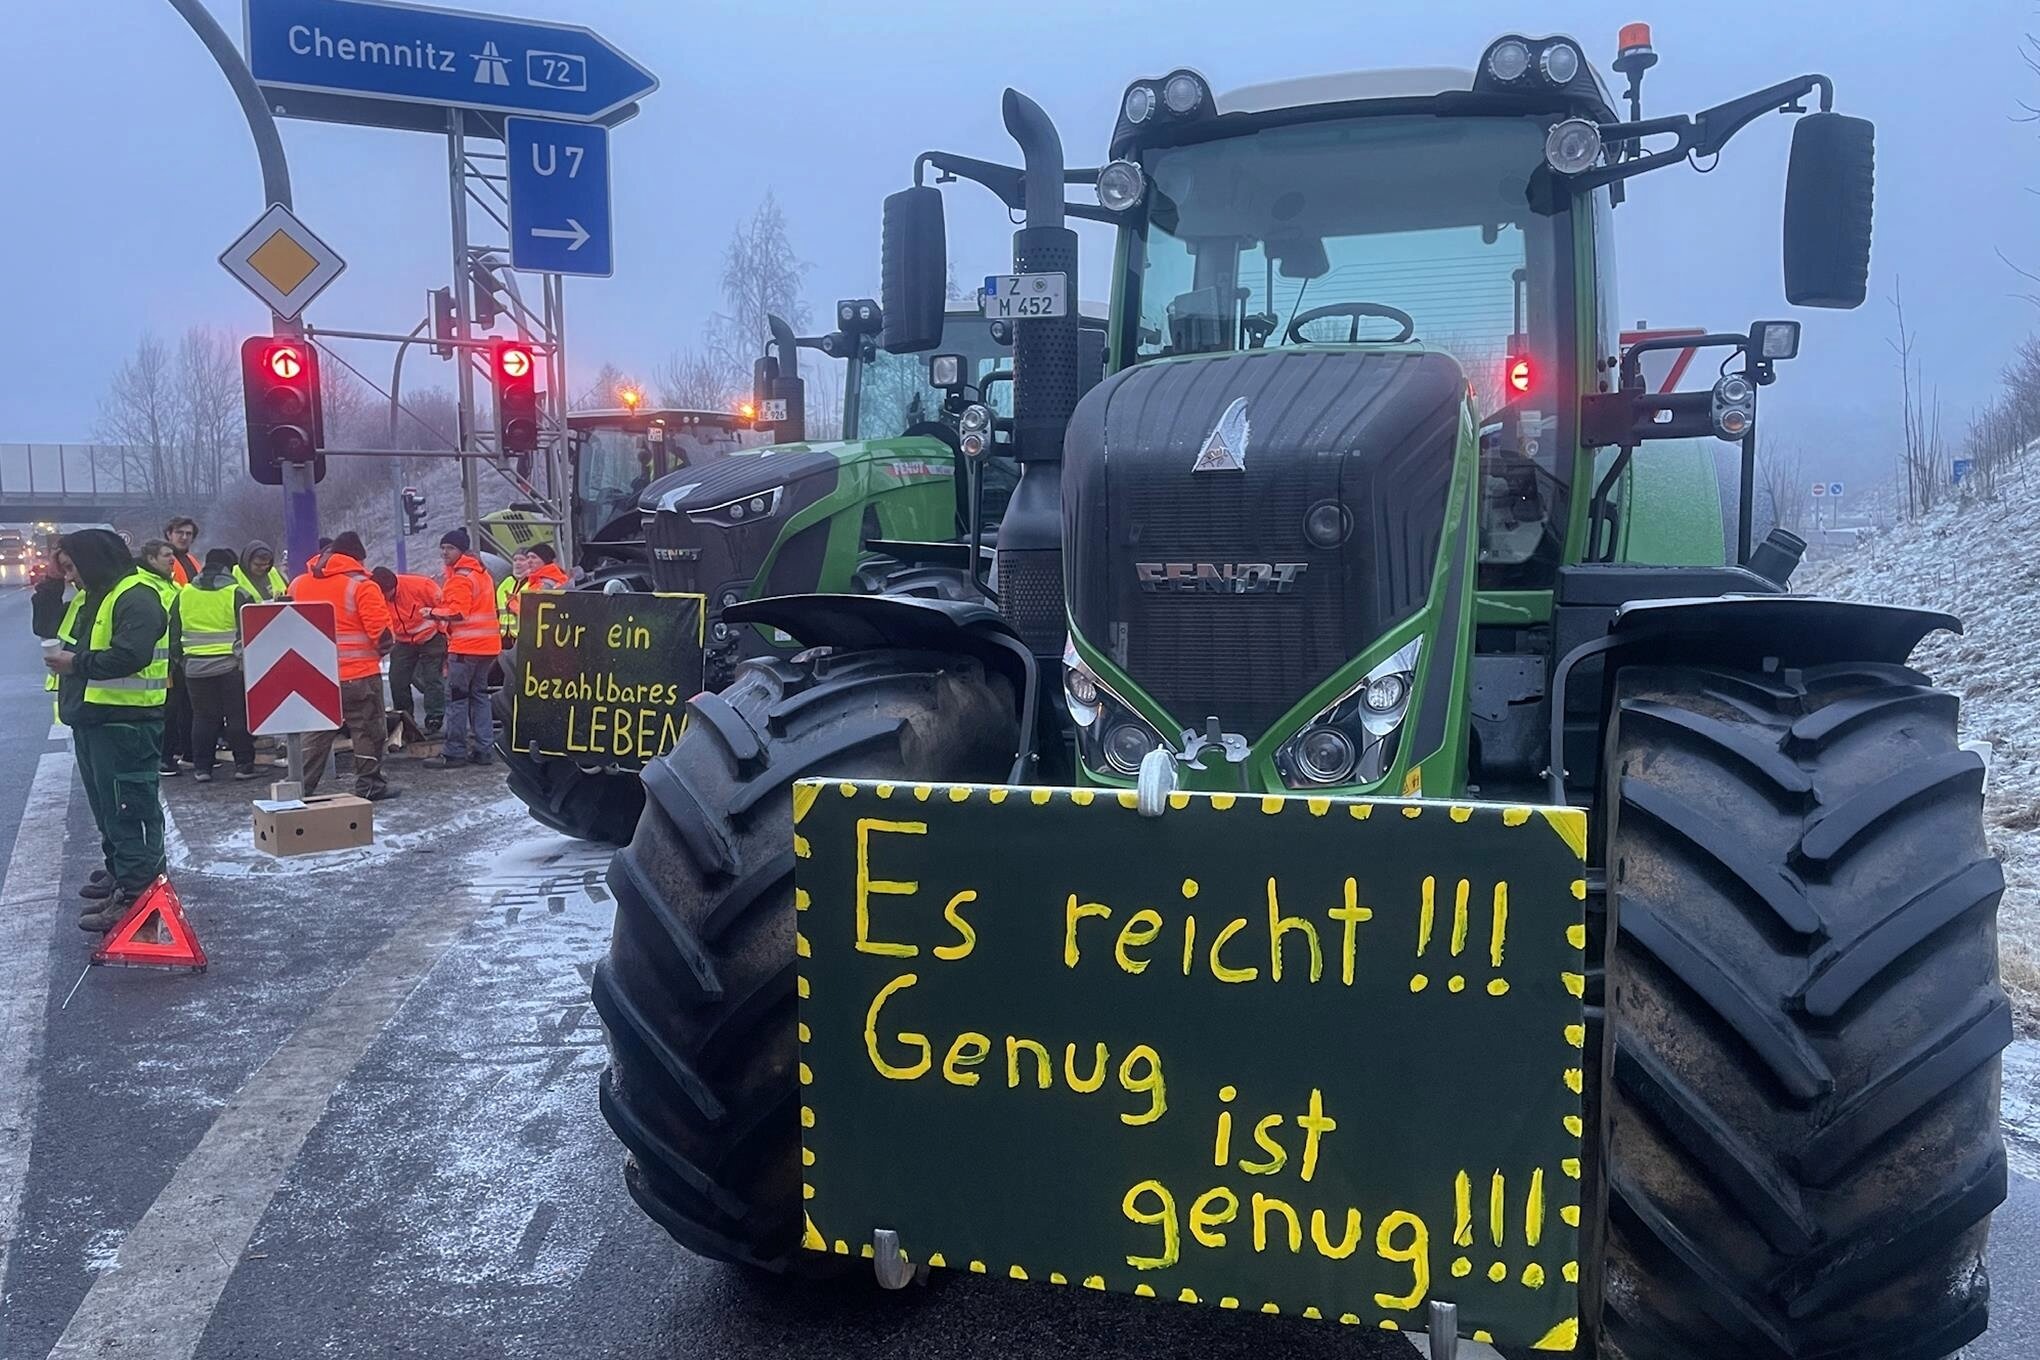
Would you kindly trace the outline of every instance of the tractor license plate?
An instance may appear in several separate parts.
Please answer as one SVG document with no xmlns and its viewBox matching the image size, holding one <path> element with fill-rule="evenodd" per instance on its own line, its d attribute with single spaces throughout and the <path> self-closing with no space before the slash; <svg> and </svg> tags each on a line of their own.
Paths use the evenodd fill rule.
<svg viewBox="0 0 2040 1360">
<path fill-rule="evenodd" d="M 1577 1332 L 1584 1024 L 1584 812 L 1567 808 L 1176 793 L 1161 817 L 1141 818 L 1130 791 L 805 781 L 795 789 L 796 934 L 806 1248 L 868 1257 L 877 1229 L 892 1229 L 908 1261 L 980 1273 L 1385 1328 L 1423 1328 L 1429 1300 L 1455 1302 L 1462 1333 L 1502 1345 L 1570 1349 Z"/>
<path fill-rule="evenodd" d="M 1059 273 L 986 276 L 982 302 L 983 315 L 990 319 L 1030 319 L 1060 317 L 1067 314 L 1066 275 Z"/>
<path fill-rule="evenodd" d="M 705 596 L 681 593 L 610 593 L 577 591 L 524 592 L 519 599 L 519 632 L 514 665 L 505 682 L 512 688 L 508 739 L 514 750 L 627 769 L 640 769 L 673 745 L 686 723 L 686 702 L 703 687 Z"/>
</svg>

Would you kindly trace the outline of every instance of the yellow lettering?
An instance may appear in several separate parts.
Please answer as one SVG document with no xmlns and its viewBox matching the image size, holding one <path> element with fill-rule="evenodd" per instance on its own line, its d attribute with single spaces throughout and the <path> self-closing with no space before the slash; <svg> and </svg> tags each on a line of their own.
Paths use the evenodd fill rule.
<svg viewBox="0 0 2040 1360">
<path fill-rule="evenodd" d="M 1064 1069 L 1065 1079 L 1071 1090 L 1080 1093 L 1090 1093 L 1099 1090 L 1106 1079 L 1108 1059 L 1107 1046 L 1102 1042 L 1095 1045 L 1096 1061 L 1093 1073 L 1087 1078 L 1080 1078 L 1076 1070 L 1076 1046 L 1072 1044 L 1066 1045 Z"/>
<path fill-rule="evenodd" d="M 1301 1251 L 1302 1237 L 1301 1223 L 1294 1209 L 1285 1201 L 1256 1192 L 1252 1197 L 1252 1211 L 1254 1216 L 1253 1237 L 1254 1251 L 1265 1251 L 1267 1246 L 1267 1224 L 1270 1210 L 1279 1211 L 1286 1221 L 1288 1248 L 1293 1253 Z"/>
<path fill-rule="evenodd" d="M 1220 957 L 1222 948 L 1227 941 L 1247 925 L 1245 918 L 1235 918 L 1219 931 L 1212 944 L 1209 953 L 1209 962 L 1214 976 L 1221 982 L 1234 983 L 1250 982 L 1258 978 L 1258 966 L 1241 969 L 1232 968 L 1222 964 Z"/>
<path fill-rule="evenodd" d="M 1252 1175 L 1270 1175 L 1279 1172 L 1287 1161 L 1287 1151 L 1272 1135 L 1272 1130 L 1285 1122 L 1284 1117 L 1278 1114 L 1271 1114 L 1260 1120 L 1255 1126 L 1253 1135 L 1256 1145 L 1270 1155 L 1267 1161 L 1251 1162 L 1243 1159 L 1239 1163 L 1240 1170 Z"/>
<path fill-rule="evenodd" d="M 1216 1225 L 1232 1222 L 1237 1218 L 1240 1205 L 1236 1194 L 1222 1185 L 1206 1191 L 1192 1203 L 1189 1219 L 1192 1236 L 1200 1245 L 1211 1248 L 1223 1248 L 1227 1243 L 1226 1233 L 1207 1230 Z M 1223 1208 L 1214 1212 L 1206 1208 L 1212 1204 L 1222 1204 Z"/>
<path fill-rule="evenodd" d="M 1362 1237 L 1362 1217 L 1358 1208 L 1347 1208 L 1344 1235 L 1336 1247 L 1328 1240 L 1325 1211 L 1321 1208 L 1312 1210 L 1310 1231 L 1312 1242 L 1320 1253 L 1329 1259 L 1338 1260 L 1349 1256 L 1357 1249 Z"/>
<path fill-rule="evenodd" d="M 1337 1130 L 1337 1121 L 1324 1113 L 1321 1089 L 1313 1088 L 1310 1093 L 1306 1112 L 1298 1117 L 1298 1124 L 1305 1131 L 1306 1137 L 1300 1172 L 1301 1179 L 1306 1182 L 1312 1181 L 1317 1168 L 1321 1136 Z"/>
<path fill-rule="evenodd" d="M 1430 1281 L 1428 1228 L 1420 1217 L 1406 1211 L 1396 1211 L 1386 1216 L 1379 1225 L 1376 1236 L 1376 1253 L 1383 1260 L 1407 1263 L 1412 1271 L 1412 1287 L 1406 1294 L 1398 1296 L 1381 1293 L 1374 1294 L 1375 1303 L 1384 1309 L 1399 1310 L 1413 1308 L 1427 1294 Z M 1396 1229 L 1410 1228 L 1410 1241 L 1399 1248 L 1393 1241 Z"/>
<path fill-rule="evenodd" d="M 1374 913 L 1371 908 L 1357 904 L 1357 885 L 1355 879 L 1348 877 L 1344 882 L 1344 904 L 1329 911 L 1331 918 L 1343 924 L 1341 977 L 1343 985 L 1353 986 L 1356 964 L 1356 937 L 1358 924 L 1372 919 Z"/>
<path fill-rule="evenodd" d="M 912 958 L 919 952 L 917 946 L 905 943 L 873 940 L 870 933 L 870 898 L 875 895 L 912 895 L 918 891 L 919 881 L 873 880 L 870 874 L 870 839 L 873 832 L 907 835 L 926 835 L 927 827 L 924 822 L 891 821 L 873 818 L 859 818 L 856 823 L 857 870 L 855 900 L 855 947 L 857 951 L 877 955 Z"/>
<path fill-rule="evenodd" d="M 1020 1050 L 1025 1049 L 1034 1054 L 1036 1061 L 1035 1073 L 1037 1089 L 1049 1090 L 1053 1082 L 1053 1061 L 1046 1047 L 1035 1040 L 1009 1035 L 1006 1040 L 1006 1057 L 1009 1088 L 1016 1088 L 1021 1084 L 1018 1063 Z"/>
<path fill-rule="evenodd" d="M 606 638 L 607 646 L 612 650 L 617 649 L 620 645 L 623 629 L 621 624 L 612 623 L 607 631 Z"/>
<path fill-rule="evenodd" d="M 1279 905 L 1276 879 L 1271 876 L 1267 881 L 1267 895 L 1271 956 L 1271 981 L 1281 981 L 1283 970 L 1282 943 L 1284 934 L 1298 931 L 1302 932 L 1307 942 L 1310 956 L 1309 980 L 1314 983 L 1320 980 L 1322 972 L 1322 956 L 1319 938 L 1314 926 L 1302 917 L 1282 917 Z"/>
<path fill-rule="evenodd" d="M 980 1080 L 979 1074 L 960 1070 L 980 1064 L 992 1049 L 991 1040 L 983 1034 L 967 1031 L 958 1035 L 949 1048 L 942 1067 L 943 1078 L 952 1084 L 969 1087 L 977 1085 Z"/>
<path fill-rule="evenodd" d="M 1502 967 L 1508 915 L 1508 883 L 1504 880 L 1496 882 L 1492 899 L 1490 957 L 1492 966 L 1498 968 Z"/>
<path fill-rule="evenodd" d="M 1066 907 L 1066 932 L 1064 958 L 1066 967 L 1073 969 L 1077 966 L 1080 956 L 1077 940 L 1077 924 L 1083 917 L 1092 916 L 1109 919 L 1111 913 L 1110 908 L 1098 903 L 1080 903 L 1076 894 L 1070 894 Z"/>
<path fill-rule="evenodd" d="M 1139 975 L 1149 966 L 1149 960 L 1130 958 L 1128 948 L 1143 946 L 1152 942 L 1162 931 L 1163 919 L 1160 913 L 1150 908 L 1144 908 L 1132 914 L 1121 928 L 1115 946 L 1115 957 L 1119 967 L 1128 974 Z"/>
<path fill-rule="evenodd" d="M 948 961 L 959 960 L 969 955 L 973 950 L 977 937 L 975 930 L 962 915 L 961 908 L 964 904 L 976 900 L 979 894 L 974 890 L 964 890 L 952 897 L 944 908 L 944 917 L 957 932 L 960 942 L 955 945 L 937 946 L 932 951 L 936 957 Z"/>
<path fill-rule="evenodd" d="M 1182 975 L 1187 978 L 1191 976 L 1195 951 L 1196 919 L 1194 915 L 1185 915 L 1184 920 L 1184 929 L 1182 953 Z"/>
<path fill-rule="evenodd" d="M 1123 1212 L 1130 1221 L 1149 1226 L 1159 1226 L 1163 1229 L 1161 1255 L 1152 1257 L 1129 1255 L 1126 1259 L 1129 1265 L 1140 1270 L 1165 1268 L 1176 1263 L 1180 1255 L 1180 1233 L 1173 1196 L 1157 1181 L 1151 1179 L 1140 1182 L 1128 1190 L 1122 1202 Z M 1152 1211 L 1142 1211 L 1136 1202 L 1143 1193 L 1152 1194 L 1160 1206 Z"/>
<path fill-rule="evenodd" d="M 1463 952 L 1467 935 L 1470 882 L 1462 877 L 1456 884 L 1453 924 L 1449 951 L 1455 958 Z"/>
<path fill-rule="evenodd" d="M 1118 1075 L 1121 1086 L 1129 1094 L 1145 1094 L 1149 1096 L 1149 1108 L 1144 1114 L 1122 1113 L 1119 1117 L 1122 1122 L 1131 1126 L 1147 1125 L 1160 1118 L 1167 1108 L 1165 1081 L 1158 1053 L 1147 1044 L 1134 1046 L 1120 1065 Z M 1137 1079 L 1132 1073 L 1136 1063 L 1143 1064 L 1147 1072 Z"/>
<path fill-rule="evenodd" d="M 910 1067 L 901 1067 L 888 1063 L 879 1052 L 877 1030 L 879 1013 L 892 993 L 917 985 L 917 974 L 907 973 L 894 979 L 879 990 L 867 1011 L 864 1029 L 864 1038 L 868 1056 L 874 1068 L 880 1075 L 892 1080 L 913 1080 L 928 1073 L 932 1063 L 932 1048 L 924 1034 L 901 1032 L 894 1037 L 901 1043 L 920 1049 L 920 1059 Z"/>
</svg>

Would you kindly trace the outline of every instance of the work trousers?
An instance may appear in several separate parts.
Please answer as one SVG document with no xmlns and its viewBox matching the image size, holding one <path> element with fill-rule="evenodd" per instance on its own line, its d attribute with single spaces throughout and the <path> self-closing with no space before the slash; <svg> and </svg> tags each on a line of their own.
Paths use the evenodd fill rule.
<svg viewBox="0 0 2040 1360">
<path fill-rule="evenodd" d="M 447 638 L 441 633 L 421 643 L 397 642 L 390 655 L 389 678 L 392 704 L 397 711 L 415 717 L 413 686 L 422 693 L 425 723 L 435 726 L 442 721 L 446 709 L 445 670 L 447 655 Z"/>
<path fill-rule="evenodd" d="M 187 690 L 191 708 L 193 761 L 198 772 L 211 772 L 215 765 L 217 745 L 223 728 L 237 769 L 250 769 L 254 763 L 254 744 L 247 727 L 245 693 L 242 673 L 236 669 L 219 675 L 189 677 Z"/>
<path fill-rule="evenodd" d="M 161 733 L 162 759 L 165 764 L 177 760 L 192 760 L 194 755 L 192 740 L 192 711 L 187 677 L 181 664 L 174 664 L 166 697 Z"/>
<path fill-rule="evenodd" d="M 162 720 L 81 725 L 73 729 L 76 761 L 101 841 L 105 867 L 123 894 L 137 895 L 165 870 L 164 821 L 159 795 L 159 767 L 163 754 L 164 725 Z"/>
<path fill-rule="evenodd" d="M 448 696 L 443 753 L 447 760 L 471 759 L 487 760 L 494 740 L 493 715 L 487 691 L 487 679 L 497 660 L 496 656 L 451 654 L 447 667 Z"/>
<path fill-rule="evenodd" d="M 381 675 L 341 682 L 342 713 L 350 738 L 354 772 L 354 794 L 366 798 L 379 797 L 388 787 L 381 770 L 388 738 Z M 337 734 L 332 731 L 308 733 L 304 739 L 305 792 L 313 793 L 324 772 L 326 761 Z"/>
</svg>

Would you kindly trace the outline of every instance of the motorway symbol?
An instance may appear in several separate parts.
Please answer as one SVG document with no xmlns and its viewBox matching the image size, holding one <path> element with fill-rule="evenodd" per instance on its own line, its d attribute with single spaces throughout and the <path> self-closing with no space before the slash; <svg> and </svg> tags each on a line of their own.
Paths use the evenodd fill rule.
<svg viewBox="0 0 2040 1360">
<path fill-rule="evenodd" d="M 613 271 L 608 131 L 602 126 L 514 116 L 504 121 L 510 218 L 511 263 L 516 269 L 607 278 Z"/>
<path fill-rule="evenodd" d="M 338 729 L 342 720 L 334 606 L 329 601 L 248 603 L 239 613 L 243 636 L 248 728 L 252 735 L 263 736 Z"/>
<path fill-rule="evenodd" d="M 426 130 L 445 130 L 445 109 L 458 108 L 610 124 L 629 116 L 638 101 L 658 88 L 657 77 L 586 27 L 407 4 L 397 0 L 244 0 L 244 47 L 249 66 L 279 112 L 287 116 Z"/>
<path fill-rule="evenodd" d="M 294 318 L 345 269 L 345 261 L 282 205 L 273 205 L 219 257 L 220 263 L 280 317 Z"/>
</svg>

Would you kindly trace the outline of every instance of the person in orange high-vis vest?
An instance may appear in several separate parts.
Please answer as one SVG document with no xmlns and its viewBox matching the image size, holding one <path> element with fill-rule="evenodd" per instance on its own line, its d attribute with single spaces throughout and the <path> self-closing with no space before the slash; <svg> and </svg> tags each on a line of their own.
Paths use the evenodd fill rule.
<svg viewBox="0 0 2040 1360">
<path fill-rule="evenodd" d="M 550 543 L 541 542 L 532 546 L 528 552 L 533 561 L 532 569 L 528 572 L 522 587 L 524 591 L 566 590 L 571 582 L 568 573 L 558 564 L 556 548 Z"/>
<path fill-rule="evenodd" d="M 469 537 L 463 527 L 448 530 L 441 539 L 441 554 L 445 569 L 440 606 L 430 614 L 446 628 L 448 640 L 448 696 L 443 753 L 421 763 L 429 769 L 471 764 L 486 765 L 492 762 L 493 720 L 486 684 L 501 651 L 495 584 L 487 568 L 471 554 Z"/>
<path fill-rule="evenodd" d="M 343 717 L 350 735 L 356 795 L 374 802 L 398 796 L 381 773 L 388 736 L 383 695 L 382 658 L 393 647 L 393 618 L 386 598 L 363 564 L 365 550 L 357 533 L 350 531 L 336 535 L 329 549 L 313 559 L 306 572 L 290 583 L 290 598 L 297 602 L 325 601 L 334 607 Z M 336 733 L 322 730 L 305 735 L 305 793 L 312 793 L 320 780 Z"/>
<path fill-rule="evenodd" d="M 441 606 L 441 586 L 431 578 L 378 567 L 371 574 L 391 604 L 395 642 L 390 655 L 389 677 L 392 709 L 417 721 L 413 688 L 423 695 L 423 732 L 436 736 L 444 721 L 447 641 L 443 627 L 431 614 Z"/>
</svg>

